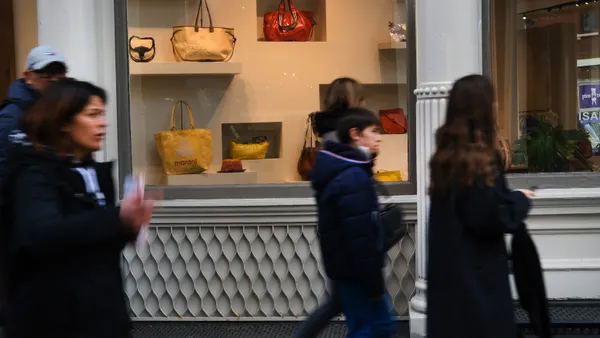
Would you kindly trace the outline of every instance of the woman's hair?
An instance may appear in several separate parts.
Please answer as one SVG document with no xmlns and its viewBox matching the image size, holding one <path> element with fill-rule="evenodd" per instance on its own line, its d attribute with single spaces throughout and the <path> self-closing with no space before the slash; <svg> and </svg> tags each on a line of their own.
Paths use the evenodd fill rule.
<svg viewBox="0 0 600 338">
<path fill-rule="evenodd" d="M 460 189 L 472 185 L 476 177 L 481 177 L 488 186 L 493 186 L 496 167 L 496 123 L 493 105 L 494 99 L 493 87 L 489 79 L 480 75 L 469 75 L 456 81 L 452 87 L 447 107 L 445 123 L 437 130 L 435 138 L 436 149 L 430 161 L 431 180 L 429 191 L 430 196 L 443 197 L 447 196 L 453 187 Z"/>
<path fill-rule="evenodd" d="M 337 125 L 337 131 L 336 129 L 337 136 L 340 142 L 346 144 L 351 144 L 353 140 L 350 135 L 350 129 L 356 128 L 358 132 L 362 132 L 367 128 L 373 126 L 380 126 L 380 121 L 374 113 L 364 108 L 349 108 L 344 115 L 339 121 Z"/>
<path fill-rule="evenodd" d="M 331 111 L 334 110 L 345 110 L 354 107 L 360 107 L 364 101 L 364 90 L 362 85 L 352 78 L 342 77 L 334 80 L 328 87 L 324 103 L 327 110 Z"/>
<path fill-rule="evenodd" d="M 25 112 L 23 120 L 23 131 L 27 134 L 28 140 L 37 146 L 49 146 L 58 151 L 66 151 L 73 146 L 71 136 L 65 132 L 65 128 L 71 123 L 78 114 L 82 112 L 89 103 L 91 98 L 95 96 L 99 97 L 105 104 L 107 99 L 106 94 L 104 90 L 90 83 L 69 78 L 65 78 L 58 80 L 47 87 L 43 92 L 40 98 L 29 110 Z"/>
</svg>

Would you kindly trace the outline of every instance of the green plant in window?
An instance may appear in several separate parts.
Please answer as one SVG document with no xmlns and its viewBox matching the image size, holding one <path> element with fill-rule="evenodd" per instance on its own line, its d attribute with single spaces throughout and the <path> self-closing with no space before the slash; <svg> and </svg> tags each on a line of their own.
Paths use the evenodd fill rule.
<svg viewBox="0 0 600 338">
<path fill-rule="evenodd" d="M 555 126 L 542 116 L 538 118 L 527 118 L 527 132 L 518 140 L 514 144 L 512 157 L 514 166 L 524 164 L 528 166 L 529 171 L 538 172 L 552 172 L 569 171 L 572 161 L 581 164 L 587 169 L 591 171 L 593 170 L 592 166 L 586 159 L 579 149 L 579 143 L 589 140 L 587 132 L 581 129 L 577 129 L 565 130 L 560 124 Z"/>
</svg>

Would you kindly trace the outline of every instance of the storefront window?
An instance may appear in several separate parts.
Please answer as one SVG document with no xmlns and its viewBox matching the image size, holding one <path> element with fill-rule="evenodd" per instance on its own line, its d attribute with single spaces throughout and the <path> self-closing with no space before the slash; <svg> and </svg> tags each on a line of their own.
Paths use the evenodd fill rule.
<svg viewBox="0 0 600 338">
<path fill-rule="evenodd" d="M 490 62 L 491 74 L 497 90 L 498 108 L 499 143 L 508 157 L 507 167 L 510 173 L 544 173 L 555 172 L 590 173 L 599 170 L 600 158 L 600 39 L 598 23 L 600 4 L 596 1 L 567 1 L 545 0 L 535 1 L 513 0 L 495 0 L 490 2 Z"/>
<path fill-rule="evenodd" d="M 127 63 L 128 75 L 120 77 L 129 84 L 125 92 L 129 117 L 122 123 L 129 128 L 130 139 L 123 153 L 130 152 L 121 166 L 121 172 L 143 172 L 146 176 L 146 184 L 171 188 L 248 188 L 255 186 L 304 187 L 307 197 L 311 195 L 304 173 L 310 164 L 310 154 L 318 139 L 312 133 L 310 114 L 323 110 L 328 84 L 338 77 L 352 77 L 363 85 L 367 108 L 380 115 L 385 130 L 381 153 L 376 162 L 376 169 L 384 181 L 390 181 L 395 193 L 409 193 L 415 181 L 410 153 L 414 151 L 414 71 L 414 49 L 406 40 L 415 34 L 405 33 L 408 18 L 406 1 L 374 0 L 368 1 L 282 0 L 256 0 L 202 1 L 203 7 L 197 20 L 198 0 L 115 0 L 119 7 L 126 11 L 127 26 L 119 32 L 127 46 L 119 48 L 119 59 Z M 201 189 L 205 193 L 216 189 Z"/>
</svg>

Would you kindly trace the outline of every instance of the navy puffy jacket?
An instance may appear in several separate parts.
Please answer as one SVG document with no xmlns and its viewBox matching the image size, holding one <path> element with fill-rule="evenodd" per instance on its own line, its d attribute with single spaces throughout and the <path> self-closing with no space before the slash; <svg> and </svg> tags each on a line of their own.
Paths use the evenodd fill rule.
<svg viewBox="0 0 600 338">
<path fill-rule="evenodd" d="M 8 137 L 13 131 L 21 128 L 21 120 L 24 110 L 28 108 L 36 102 L 40 95 L 40 93 L 25 83 L 22 79 L 17 80 L 10 86 L 7 99 L 12 100 L 19 101 L 19 104 L 7 104 L 0 112 L 0 186 L 5 175 L 6 165 L 5 163 L 7 150 L 9 143 Z"/>
<path fill-rule="evenodd" d="M 365 160 L 366 156 L 358 150 L 347 145 L 327 140 L 323 150 L 319 152 L 315 166 L 311 174 L 312 183 L 318 207 L 318 232 L 325 269 L 329 278 L 335 281 L 353 282 L 362 287 L 367 295 L 376 297 L 384 294 L 385 286 L 382 270 L 384 263 L 385 251 L 383 250 L 382 231 L 379 221 L 379 206 L 374 184 L 372 160 Z"/>
</svg>

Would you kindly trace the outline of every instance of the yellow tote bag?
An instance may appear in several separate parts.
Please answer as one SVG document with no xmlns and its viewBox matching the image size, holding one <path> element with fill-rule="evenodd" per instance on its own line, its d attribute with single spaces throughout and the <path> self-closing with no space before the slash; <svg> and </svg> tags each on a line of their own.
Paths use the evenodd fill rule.
<svg viewBox="0 0 600 338">
<path fill-rule="evenodd" d="M 169 131 L 165 131 L 155 134 L 155 138 L 157 149 L 163 166 L 164 174 L 169 175 L 189 174 L 202 173 L 208 169 L 213 159 L 212 140 L 212 131 L 207 129 L 195 129 L 191 108 L 187 102 L 183 101 L 179 101 L 174 104 L 171 114 L 171 127 Z M 177 130 L 175 127 L 175 109 L 179 103 L 186 106 L 190 123 L 190 129 L 184 130 Z"/>
</svg>

